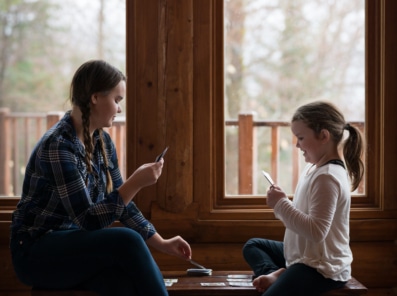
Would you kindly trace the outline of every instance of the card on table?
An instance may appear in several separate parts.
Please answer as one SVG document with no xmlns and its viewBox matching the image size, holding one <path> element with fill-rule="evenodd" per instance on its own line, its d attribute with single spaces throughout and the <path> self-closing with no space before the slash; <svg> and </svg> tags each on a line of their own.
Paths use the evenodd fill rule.
<svg viewBox="0 0 397 296">
<path fill-rule="evenodd" d="M 230 287 L 231 286 L 238 287 L 253 287 L 253 286 L 252 282 L 242 281 L 237 281 L 239 282 L 231 281 L 233 282 L 229 282 Z"/>
<path fill-rule="evenodd" d="M 215 286 L 219 287 L 221 286 L 225 286 L 227 285 L 223 282 L 207 282 L 209 283 L 204 282 L 200 284 L 202 285 L 200 286 L 208 286 L 206 287 Z"/>
<path fill-rule="evenodd" d="M 164 279 L 165 286 L 168 287 L 172 286 L 173 284 L 178 282 L 178 279 Z"/>
<path fill-rule="evenodd" d="M 228 277 L 230 279 L 252 279 L 253 275 L 249 274 L 229 274 Z"/>
</svg>

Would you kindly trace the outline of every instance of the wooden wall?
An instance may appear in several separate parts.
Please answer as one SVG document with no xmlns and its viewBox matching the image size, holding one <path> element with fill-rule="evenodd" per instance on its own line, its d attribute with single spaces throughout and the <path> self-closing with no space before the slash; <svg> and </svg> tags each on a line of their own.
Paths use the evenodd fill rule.
<svg viewBox="0 0 397 296">
<path fill-rule="evenodd" d="M 164 237 L 180 235 L 192 244 L 194 260 L 214 270 L 230 269 L 243 270 L 249 269 L 241 254 L 241 248 L 247 239 L 256 236 L 282 240 L 284 226 L 263 203 L 263 198 L 243 197 L 232 199 L 224 195 L 223 174 L 223 105 L 222 12 L 222 0 L 146 0 L 142 1 L 127 1 L 127 74 L 128 78 L 127 111 L 127 164 L 129 173 L 144 162 L 151 161 L 166 145 L 170 145 L 163 173 L 157 185 L 146 188 L 136 197 L 137 204 Z M 351 214 L 351 246 L 354 254 L 353 275 L 370 289 L 369 295 L 397 295 L 397 190 L 393 176 L 397 163 L 397 139 L 396 135 L 397 117 L 394 113 L 397 108 L 397 38 L 397 0 L 367 0 L 367 108 L 366 122 L 369 126 L 367 133 L 369 152 L 367 167 L 367 197 L 355 199 Z M 0 199 L 0 292 L 8 290 L 27 290 L 17 280 L 11 266 L 8 247 L 8 230 L 12 211 L 17 199 Z M 185 269 L 190 267 L 187 263 L 175 258 L 153 251 L 161 270 Z"/>
<path fill-rule="evenodd" d="M 170 0 L 154 1 L 136 2 L 128 7 L 130 15 L 129 21 L 128 58 L 128 87 L 127 116 L 129 163 L 128 167 L 132 169 L 149 160 L 166 145 L 170 145 L 163 173 L 157 186 L 145 189 L 136 199 L 139 206 L 152 221 L 162 235 L 166 237 L 179 234 L 192 243 L 194 259 L 213 269 L 248 269 L 242 257 L 241 249 L 246 240 L 255 236 L 282 239 L 284 227 L 263 204 L 263 200 L 247 197 L 232 199 L 224 195 L 223 174 L 223 62 L 222 1 L 210 0 Z M 369 287 L 374 295 L 386 295 L 397 288 L 397 193 L 394 179 L 391 175 L 397 163 L 397 140 L 394 136 L 397 120 L 393 110 L 397 110 L 397 86 L 396 47 L 397 21 L 393 16 L 397 11 L 397 2 L 390 0 L 381 1 L 367 0 L 366 52 L 367 112 L 366 119 L 368 148 L 367 177 L 367 196 L 355 198 L 351 213 L 351 246 L 354 252 L 353 275 Z M 185 263 L 168 256 L 154 252 L 155 256 L 163 270 L 188 267 Z"/>
</svg>

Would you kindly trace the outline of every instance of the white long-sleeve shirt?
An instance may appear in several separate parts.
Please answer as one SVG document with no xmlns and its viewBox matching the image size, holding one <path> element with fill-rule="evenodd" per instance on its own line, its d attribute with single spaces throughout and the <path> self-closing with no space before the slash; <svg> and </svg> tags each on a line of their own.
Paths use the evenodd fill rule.
<svg viewBox="0 0 397 296">
<path fill-rule="evenodd" d="M 286 198 L 281 200 L 275 205 L 274 210 L 276 217 L 282 221 L 286 227 L 284 239 L 284 252 L 287 267 L 296 263 L 303 263 L 314 268 L 325 277 L 340 281 L 348 281 L 351 277 L 351 263 L 353 258 L 349 243 L 350 191 L 350 182 L 346 171 L 341 165 L 333 164 L 327 164 L 318 168 L 307 165 L 301 176 L 292 202 Z"/>
</svg>

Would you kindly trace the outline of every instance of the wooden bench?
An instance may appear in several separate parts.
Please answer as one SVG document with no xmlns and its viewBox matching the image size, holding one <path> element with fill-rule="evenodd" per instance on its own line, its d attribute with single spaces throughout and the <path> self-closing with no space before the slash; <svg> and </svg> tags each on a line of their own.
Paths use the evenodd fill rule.
<svg viewBox="0 0 397 296">
<path fill-rule="evenodd" d="M 212 276 L 205 276 L 197 277 L 187 276 L 186 272 L 167 271 L 162 273 L 165 279 L 178 279 L 178 282 L 167 288 L 169 292 L 169 296 L 204 296 L 208 295 L 215 296 L 227 296 L 231 295 L 248 296 L 258 296 L 262 293 L 257 292 L 255 288 L 251 286 L 241 287 L 235 287 L 230 285 L 227 279 L 228 275 L 235 274 L 252 276 L 252 271 L 213 271 Z M 320 296 L 362 295 L 367 294 L 368 290 L 367 288 L 354 278 L 352 278 L 343 288 L 337 289 L 323 294 Z M 223 283 L 225 286 L 201 286 L 201 283 Z"/>
<path fill-rule="evenodd" d="M 322 294 L 322 296 L 328 296 L 347 295 L 362 295 L 367 294 L 368 290 L 365 286 L 356 279 L 353 276 L 346 284 L 343 288 L 338 289 L 331 291 Z"/>
<path fill-rule="evenodd" d="M 168 287 L 169 296 L 234 296 L 260 296 L 262 293 L 257 292 L 255 288 L 251 286 L 237 287 L 230 285 L 227 279 L 229 275 L 235 274 L 241 275 L 252 276 L 252 271 L 213 271 L 211 276 L 188 276 L 185 271 L 165 271 L 163 274 L 165 281 L 172 279 L 177 279 L 177 282 Z M 323 294 L 320 296 L 333 296 L 362 295 L 367 294 L 368 289 L 353 277 L 343 288 L 337 289 Z M 32 289 L 31 296 L 93 296 L 97 294 L 89 291 L 57 291 Z M 222 283 L 222 286 L 202 286 L 201 283 Z"/>
</svg>

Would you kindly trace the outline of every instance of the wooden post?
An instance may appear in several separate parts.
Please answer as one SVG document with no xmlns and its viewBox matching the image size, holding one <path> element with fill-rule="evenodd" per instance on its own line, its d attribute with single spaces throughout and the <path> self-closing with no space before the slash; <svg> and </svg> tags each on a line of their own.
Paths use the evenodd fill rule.
<svg viewBox="0 0 397 296">
<path fill-rule="evenodd" d="M 239 167 L 238 171 L 239 179 L 239 186 L 238 188 L 239 194 L 253 194 L 253 187 L 254 189 L 253 179 L 254 141 L 253 120 L 253 116 L 252 112 L 247 114 L 239 114 L 238 126 L 239 132 L 238 143 L 239 141 Z"/>
<path fill-rule="evenodd" d="M 271 150 L 272 148 L 271 157 L 271 176 L 272 176 L 275 183 L 279 182 L 278 181 L 278 177 L 279 157 L 280 137 L 280 126 L 278 125 L 273 125 L 271 128 Z"/>
<path fill-rule="evenodd" d="M 10 152 L 9 135 L 10 135 L 8 115 L 9 115 L 10 111 L 8 108 L 0 108 L 0 133 L 1 137 L 0 146 L 0 195 L 11 195 L 10 168 L 9 169 L 10 159 Z"/>
<path fill-rule="evenodd" d="M 53 111 L 55 112 L 48 112 L 46 117 L 47 125 L 46 125 L 48 130 L 49 129 L 54 125 L 61 119 L 64 114 L 63 112 L 59 112 Z"/>
<path fill-rule="evenodd" d="M 297 184 L 298 182 L 300 172 L 299 153 L 300 149 L 296 148 L 297 140 L 296 136 L 292 135 L 292 146 L 293 144 L 292 151 L 292 164 L 293 162 L 292 169 L 293 169 L 292 176 L 292 192 L 294 192 Z"/>
</svg>

